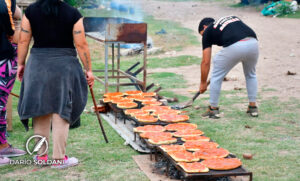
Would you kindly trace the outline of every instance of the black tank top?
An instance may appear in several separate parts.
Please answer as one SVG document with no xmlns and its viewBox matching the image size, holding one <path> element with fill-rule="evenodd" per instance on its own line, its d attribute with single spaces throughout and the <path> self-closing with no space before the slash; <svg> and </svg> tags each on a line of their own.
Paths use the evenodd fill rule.
<svg viewBox="0 0 300 181">
<path fill-rule="evenodd" d="M 33 3 L 26 9 L 25 14 L 29 21 L 31 25 L 32 35 L 34 39 L 34 43 L 33 48 L 74 48 L 73 37 L 72 33 L 74 24 L 79 20 L 82 16 L 78 10 L 74 8 L 63 2 L 59 2 L 58 11 L 58 17 L 52 16 L 48 16 L 44 15 L 38 3 Z"/>
</svg>

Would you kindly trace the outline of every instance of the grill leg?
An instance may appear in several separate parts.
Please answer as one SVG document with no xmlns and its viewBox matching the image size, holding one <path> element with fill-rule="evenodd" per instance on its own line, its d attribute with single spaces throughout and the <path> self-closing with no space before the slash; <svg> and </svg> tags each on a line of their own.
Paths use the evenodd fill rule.
<svg viewBox="0 0 300 181">
<path fill-rule="evenodd" d="M 120 69 L 120 43 L 118 43 L 117 50 L 117 77 L 118 75 L 117 82 L 117 92 L 121 91 L 120 90 L 120 86 L 119 83 L 120 85 L 120 80 L 119 75 L 120 77 L 120 71 L 119 73 Z"/>
<path fill-rule="evenodd" d="M 115 57 L 114 54 L 115 50 L 114 52 L 114 46 L 115 46 L 113 42 L 112 44 L 112 77 L 114 77 L 115 66 L 114 64 L 115 60 L 114 62 Z"/>
<path fill-rule="evenodd" d="M 136 140 L 137 133 L 135 131 L 134 136 L 134 143 Z"/>
<path fill-rule="evenodd" d="M 171 162 L 167 161 L 166 172 L 166 176 L 170 176 L 169 175 L 168 171 L 169 172 L 170 163 Z"/>
<path fill-rule="evenodd" d="M 105 93 L 109 92 L 108 91 L 108 45 L 106 42 L 105 47 Z"/>
<path fill-rule="evenodd" d="M 144 42 L 144 56 L 143 58 L 144 64 L 143 66 L 144 70 L 143 74 L 144 72 L 143 77 L 143 91 L 146 92 L 146 88 L 147 82 L 146 84 L 147 70 L 147 42 Z"/>
</svg>

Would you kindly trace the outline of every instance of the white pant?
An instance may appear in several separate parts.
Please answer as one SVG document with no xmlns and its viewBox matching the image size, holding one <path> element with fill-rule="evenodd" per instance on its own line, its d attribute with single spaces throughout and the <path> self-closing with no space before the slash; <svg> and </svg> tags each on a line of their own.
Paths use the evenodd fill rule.
<svg viewBox="0 0 300 181">
<path fill-rule="evenodd" d="M 213 59 L 213 65 L 214 65 L 211 78 L 210 89 L 210 102 L 211 106 L 216 107 L 218 106 L 220 92 L 222 83 L 224 78 L 231 69 L 240 62 L 242 62 L 245 77 L 246 81 L 246 85 L 247 89 L 249 102 L 256 102 L 257 89 L 256 68 L 259 53 L 258 46 L 258 41 L 254 38 L 245 38 L 245 39 L 237 42 L 229 46 L 224 48 L 215 55 Z"/>
</svg>

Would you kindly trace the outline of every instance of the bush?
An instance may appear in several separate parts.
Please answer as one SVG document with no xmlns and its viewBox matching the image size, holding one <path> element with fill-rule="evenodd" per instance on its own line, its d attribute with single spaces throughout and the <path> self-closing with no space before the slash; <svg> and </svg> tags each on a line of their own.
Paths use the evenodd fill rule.
<svg viewBox="0 0 300 181">
<path fill-rule="evenodd" d="M 70 5 L 74 7 L 80 7 L 84 2 L 84 0 L 65 0 L 63 1 Z"/>
</svg>

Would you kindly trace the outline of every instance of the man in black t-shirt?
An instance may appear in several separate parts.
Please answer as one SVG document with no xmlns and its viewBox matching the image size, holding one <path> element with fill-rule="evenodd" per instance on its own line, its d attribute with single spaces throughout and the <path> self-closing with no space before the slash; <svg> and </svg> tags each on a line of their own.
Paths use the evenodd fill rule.
<svg viewBox="0 0 300 181">
<path fill-rule="evenodd" d="M 210 105 L 206 113 L 203 114 L 204 117 L 215 118 L 219 118 L 219 107 L 218 109 L 219 98 L 222 82 L 227 73 L 238 63 L 242 61 L 244 73 L 245 74 L 249 103 L 247 113 L 254 117 L 258 117 L 258 110 L 256 106 L 257 85 L 256 74 L 256 66 L 259 52 L 258 49 L 258 43 L 256 35 L 254 31 L 240 20 L 237 16 L 227 16 L 216 21 L 212 18 L 204 18 L 199 25 L 198 32 L 202 35 L 203 57 L 201 65 L 201 76 L 200 93 L 204 93 L 207 89 L 207 79 L 210 68 L 212 45 L 224 46 L 224 48 L 213 57 L 213 69 L 210 82 Z"/>
</svg>

